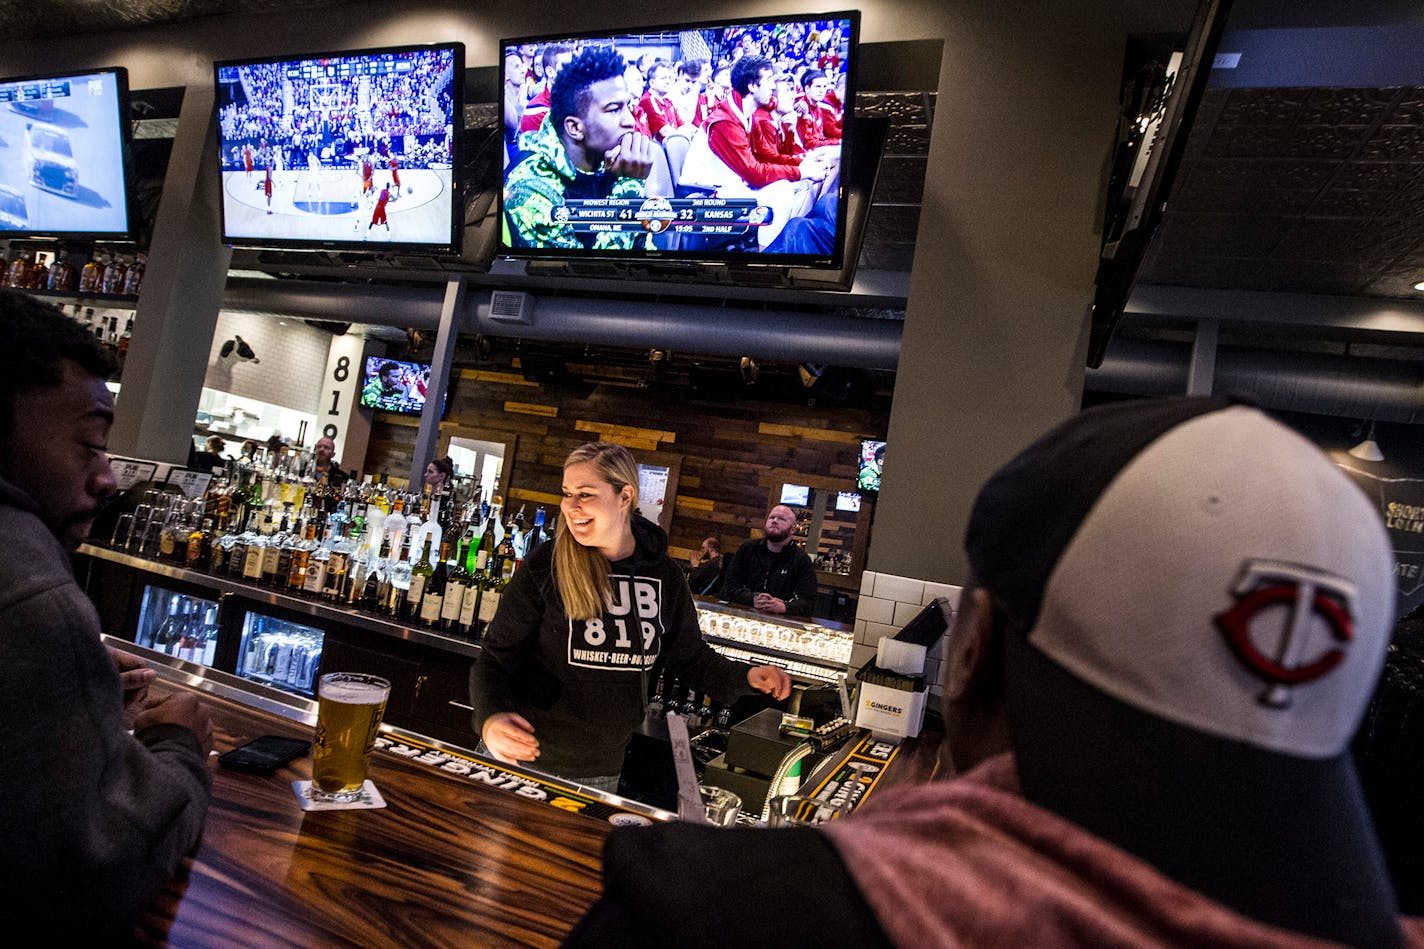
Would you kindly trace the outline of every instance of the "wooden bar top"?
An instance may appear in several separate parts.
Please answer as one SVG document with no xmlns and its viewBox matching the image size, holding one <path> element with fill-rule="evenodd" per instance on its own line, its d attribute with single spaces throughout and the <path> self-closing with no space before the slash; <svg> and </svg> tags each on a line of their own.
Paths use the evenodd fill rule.
<svg viewBox="0 0 1424 949">
<path fill-rule="evenodd" d="M 369 775 L 387 804 L 379 809 L 302 811 L 291 783 L 311 778 L 310 754 L 266 777 L 227 770 L 212 756 L 213 794 L 202 840 L 136 925 L 136 945 L 179 947 L 273 947 L 556 946 L 601 892 L 601 844 L 614 821 L 646 823 L 671 814 L 596 792 L 570 792 L 566 798 L 537 793 L 558 779 L 501 771 L 501 787 L 471 779 L 472 754 L 395 731 L 390 747 L 374 752 Z M 196 690 L 212 710 L 217 754 L 263 734 L 277 734 L 311 740 L 315 704 L 293 696 L 291 707 L 160 666 L 152 694 Z M 884 778 L 886 786 L 932 779 L 937 769 L 937 732 L 906 741 Z M 583 794 L 584 813 L 569 813 L 558 806 Z"/>
<path fill-rule="evenodd" d="M 369 775 L 388 804 L 382 809 L 301 811 L 291 782 L 310 778 L 311 757 L 301 758 L 268 777 L 221 769 L 213 756 L 213 797 L 200 845 L 138 923 L 138 944 L 181 947 L 555 946 L 600 893 L 600 849 L 609 824 L 449 775 L 380 751 L 373 756 Z M 272 733 L 311 739 L 310 726 L 204 693 L 213 714 L 216 750 L 222 753 L 256 736 Z M 155 695 L 186 686 L 161 679 L 152 687 Z"/>
</svg>

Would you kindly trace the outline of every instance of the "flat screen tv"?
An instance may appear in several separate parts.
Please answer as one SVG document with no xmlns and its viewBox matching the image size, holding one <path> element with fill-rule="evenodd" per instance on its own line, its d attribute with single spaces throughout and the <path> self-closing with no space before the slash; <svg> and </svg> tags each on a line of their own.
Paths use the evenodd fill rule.
<svg viewBox="0 0 1424 949">
<path fill-rule="evenodd" d="M 1113 333 L 1127 305 L 1145 257 L 1161 221 L 1224 30 L 1231 5 L 1229 0 L 1201 0 L 1180 54 L 1142 70 L 1133 82 L 1125 84 L 1124 102 L 1109 180 L 1103 240 L 1095 281 L 1094 301 L 1090 306 L 1090 334 L 1086 365 L 1093 369 L 1101 366 Z"/>
<path fill-rule="evenodd" d="M 810 490 L 808 486 L 791 484 L 783 484 L 779 500 L 779 504 L 805 507 L 809 504 Z"/>
<path fill-rule="evenodd" d="M 856 132 L 853 116 L 860 14 L 852 12 L 708 21 L 659 28 L 615 29 L 502 41 L 501 73 L 505 135 L 501 253 L 522 258 L 613 258 L 839 268 L 845 252 L 847 205 L 845 185 Z"/>
<path fill-rule="evenodd" d="M 859 491 L 876 492 L 880 490 L 881 477 L 886 443 L 880 440 L 865 439 L 861 442 L 856 485 Z"/>
<path fill-rule="evenodd" d="M 215 63 L 217 131 L 220 160 L 223 240 L 233 245 L 283 248 L 458 251 L 456 180 L 464 80 L 463 46 L 458 42 Z"/>
<path fill-rule="evenodd" d="M 0 80 L 0 238 L 40 237 L 68 239 L 131 240 L 130 161 L 127 72 L 120 67 Z"/>
<path fill-rule="evenodd" d="M 395 360 L 380 356 L 368 356 L 365 361 L 359 404 L 365 408 L 411 415 L 420 415 L 424 410 L 431 369 L 429 364 Z"/>
</svg>

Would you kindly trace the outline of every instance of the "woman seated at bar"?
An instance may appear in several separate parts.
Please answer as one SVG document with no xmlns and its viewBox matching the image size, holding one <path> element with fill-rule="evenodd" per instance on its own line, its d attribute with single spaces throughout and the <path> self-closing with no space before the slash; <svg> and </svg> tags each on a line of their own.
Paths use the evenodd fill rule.
<svg viewBox="0 0 1424 949">
<path fill-rule="evenodd" d="M 749 667 L 728 661 L 703 642 L 691 594 L 680 566 L 667 555 L 667 538 L 661 528 L 636 514 L 639 470 L 631 453 L 621 446 L 592 442 L 573 450 L 564 463 L 560 521 L 554 543 L 541 546 L 512 577 L 471 671 L 472 721 L 488 752 L 501 761 L 525 764 L 599 790 L 616 792 L 625 749 L 643 717 L 650 683 L 660 668 L 725 703 L 756 689 L 782 700 L 790 693 L 788 673 L 774 666 Z"/>
</svg>

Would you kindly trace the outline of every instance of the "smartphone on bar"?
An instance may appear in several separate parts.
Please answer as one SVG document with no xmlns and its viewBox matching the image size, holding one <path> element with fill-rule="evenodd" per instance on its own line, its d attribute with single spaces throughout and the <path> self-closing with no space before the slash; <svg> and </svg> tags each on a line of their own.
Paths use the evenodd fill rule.
<svg viewBox="0 0 1424 949">
<path fill-rule="evenodd" d="M 238 771 L 265 775 L 274 773 L 278 768 L 299 757 L 306 755 L 310 748 L 310 742 L 276 735 L 265 735 L 247 742 L 219 756 L 219 763 L 224 767 Z"/>
</svg>

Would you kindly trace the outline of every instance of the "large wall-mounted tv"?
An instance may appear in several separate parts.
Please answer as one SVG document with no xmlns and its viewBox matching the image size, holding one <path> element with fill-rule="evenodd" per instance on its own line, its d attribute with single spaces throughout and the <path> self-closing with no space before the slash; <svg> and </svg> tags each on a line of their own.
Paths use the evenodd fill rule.
<svg viewBox="0 0 1424 949">
<path fill-rule="evenodd" d="M 382 356 L 368 356 L 365 361 L 359 405 L 372 409 L 419 416 L 424 411 L 431 370 L 430 364 L 388 359 Z"/>
<path fill-rule="evenodd" d="M 457 199 L 453 167 L 457 167 L 464 80 L 463 45 L 449 43 L 214 63 L 224 242 L 253 247 L 458 250 Z"/>
<path fill-rule="evenodd" d="M 743 20 L 717 20 L 660 28 L 625 29 L 501 41 L 505 137 L 501 252 L 516 257 L 664 259 L 839 268 L 846 235 L 845 158 L 851 154 L 859 13 L 850 12 Z"/>
<path fill-rule="evenodd" d="M 128 101 L 127 72 L 120 67 L 0 80 L 0 238 L 41 237 L 108 240 L 131 239 Z"/>
</svg>

